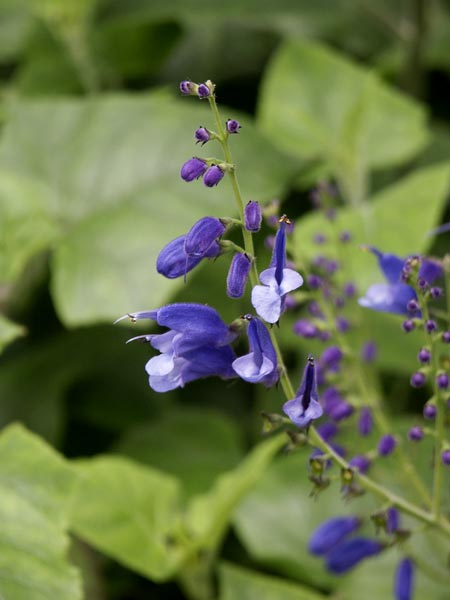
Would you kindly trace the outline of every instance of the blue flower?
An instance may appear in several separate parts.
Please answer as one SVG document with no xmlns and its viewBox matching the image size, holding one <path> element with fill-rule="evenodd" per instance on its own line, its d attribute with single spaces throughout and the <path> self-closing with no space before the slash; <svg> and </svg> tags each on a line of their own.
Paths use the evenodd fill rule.
<svg viewBox="0 0 450 600">
<path fill-rule="evenodd" d="M 355 538 L 346 539 L 333 547 L 326 557 L 326 565 L 329 571 L 336 574 L 341 574 L 348 571 L 365 558 L 379 554 L 384 548 L 383 544 L 373 539 L 360 537 L 353 537 Z"/>
<path fill-rule="evenodd" d="M 358 301 L 360 305 L 374 310 L 396 314 L 407 315 L 409 314 L 407 306 L 411 300 L 417 300 L 416 292 L 413 288 L 402 281 L 402 275 L 405 265 L 405 260 L 393 254 L 385 253 L 380 252 L 377 248 L 371 247 L 367 247 L 377 258 L 379 266 L 388 283 L 378 283 L 369 287 L 364 297 L 360 298 Z M 422 259 L 418 275 L 418 278 L 423 280 L 428 284 L 432 283 L 441 274 L 442 270 L 441 266 L 435 261 L 427 259 Z M 420 317 L 420 312 L 416 315 Z"/>
<path fill-rule="evenodd" d="M 270 335 L 266 327 L 258 318 L 251 315 L 245 315 L 249 322 L 247 331 L 250 349 L 250 353 L 235 360 L 232 365 L 235 372 L 244 380 L 251 383 L 262 383 L 267 387 L 274 385 L 278 380 L 279 376 L 277 358 L 276 352 L 271 340 Z"/>
<path fill-rule="evenodd" d="M 404 558 L 399 564 L 396 571 L 394 586 L 395 600 L 411 600 L 413 591 L 414 577 L 414 563 L 408 558 Z"/>
<path fill-rule="evenodd" d="M 136 336 L 129 341 L 139 339 L 149 342 L 152 347 L 160 351 L 160 355 L 150 359 L 146 366 L 150 387 L 157 392 L 165 392 L 180 387 L 193 380 L 215 375 L 225 379 L 236 377 L 232 364 L 236 356 L 229 344 L 236 338 L 237 332 L 228 327 L 213 308 L 199 304 L 180 303 L 164 306 L 155 310 L 132 313 L 122 318 L 130 317 L 134 322 L 141 319 L 151 319 L 170 330 L 162 334 Z"/>
<path fill-rule="evenodd" d="M 360 527 L 361 520 L 354 516 L 344 516 L 342 517 L 335 517 L 328 520 L 321 524 L 313 533 L 309 541 L 308 548 L 309 552 L 319 556 L 327 554 L 333 547 L 354 531 Z"/>
<path fill-rule="evenodd" d="M 310 355 L 304 371 L 300 387 L 295 398 L 288 401 L 283 405 L 283 410 L 293 423 L 300 427 L 305 427 L 313 420 L 318 418 L 323 414 L 323 410 L 318 401 L 318 394 L 315 373 L 314 358 Z"/>
<path fill-rule="evenodd" d="M 257 285 L 253 288 L 251 301 L 259 316 L 269 323 L 277 323 L 283 311 L 285 298 L 286 294 L 300 287 L 303 283 L 303 278 L 295 271 L 286 267 L 286 224 L 290 224 L 286 217 L 282 217 L 280 221 L 280 226 L 276 236 L 274 248 L 270 268 L 269 268 L 260 273 L 260 280 L 263 285 Z"/>
</svg>

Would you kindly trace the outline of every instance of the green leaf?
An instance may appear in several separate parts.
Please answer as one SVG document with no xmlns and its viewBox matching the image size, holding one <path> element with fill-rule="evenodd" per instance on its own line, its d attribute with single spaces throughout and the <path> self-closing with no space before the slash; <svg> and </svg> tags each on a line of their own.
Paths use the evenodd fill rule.
<svg viewBox="0 0 450 600">
<path fill-rule="evenodd" d="M 25 334 L 25 328 L 11 321 L 2 315 L 0 313 L 0 354 L 6 346 L 15 339 Z"/>
<path fill-rule="evenodd" d="M 67 509 L 75 481 L 75 473 L 59 455 L 36 436 L 27 431 L 22 426 L 14 425 L 3 431 L 0 437 L 0 517 L 2 524 L 0 535 L 0 596 L 5 599 L 24 600 L 47 600 L 51 598 L 62 598 L 69 600 L 81 600 L 81 583 L 76 569 L 69 565 L 65 557 L 68 546 L 68 537 L 65 532 L 67 525 Z"/>
<path fill-rule="evenodd" d="M 425 113 L 421 106 L 383 83 L 375 74 L 352 63 L 329 49 L 309 41 L 290 41 L 284 43 L 275 56 L 264 77 L 259 108 L 259 123 L 263 131 L 270 135 L 282 150 L 303 159 L 317 160 L 328 165 L 349 196 L 347 200 L 362 200 L 365 195 L 365 180 L 369 169 L 394 166 L 412 158 L 426 143 Z"/>
<path fill-rule="evenodd" d="M 219 581 L 220 593 L 219 600 L 235 600 L 237 597 L 240 600 L 319 600 L 326 597 L 305 587 L 300 585 L 291 583 L 281 579 L 238 567 L 229 563 L 222 562 L 219 568 Z"/>
<path fill-rule="evenodd" d="M 73 504 L 71 515 L 71 527 L 77 535 L 94 547 L 126 566 L 149 578 L 159 581 L 169 578 L 173 575 L 182 556 L 177 547 L 171 544 L 171 535 L 180 517 L 179 509 L 180 489 L 178 481 L 170 476 L 153 469 L 144 467 L 124 458 L 103 456 L 90 460 L 77 461 L 75 466 L 79 476 L 79 483 Z"/>
<path fill-rule="evenodd" d="M 150 423 L 139 425 L 126 433 L 116 448 L 117 451 L 129 457 L 174 475 L 182 482 L 185 490 L 189 495 L 206 491 L 220 473 L 231 469 L 237 465 L 242 455 L 242 450 L 236 426 L 225 416 L 213 411 L 190 408 L 173 407 L 168 413 Z"/>
<path fill-rule="evenodd" d="M 193 144 L 193 132 L 199 123 L 214 128 L 207 104 L 193 98 L 174 99 L 165 92 L 137 96 L 114 95 L 85 100 L 60 100 L 11 103 L 8 108 L 8 120 L 0 146 L 0 165 L 47 188 L 55 202 L 49 209 L 49 215 L 65 233 L 55 252 L 52 268 L 52 292 L 59 315 L 66 325 L 88 324 L 102 320 L 111 321 L 128 311 L 160 305 L 182 285 L 182 281 L 169 281 L 156 274 L 154 264 L 160 249 L 172 239 L 188 230 L 197 219 L 206 214 L 224 216 L 236 213 L 230 182 L 225 179 L 217 188 L 208 189 L 199 182 L 186 183 L 179 178 L 180 166 L 193 155 L 220 155 L 219 147 L 210 144 L 203 150 Z M 231 139 L 236 164 L 245 166 L 240 173 L 240 183 L 246 199 L 254 198 L 264 202 L 280 192 L 294 165 L 273 149 L 270 143 L 256 131 L 248 118 L 237 114 L 243 125 L 242 134 Z"/>
</svg>

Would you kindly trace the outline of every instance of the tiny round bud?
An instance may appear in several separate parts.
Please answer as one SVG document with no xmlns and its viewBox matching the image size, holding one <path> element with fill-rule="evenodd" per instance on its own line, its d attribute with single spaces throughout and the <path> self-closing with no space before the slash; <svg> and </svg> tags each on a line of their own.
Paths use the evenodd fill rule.
<svg viewBox="0 0 450 600">
<path fill-rule="evenodd" d="M 443 291 L 442 288 L 438 287 L 432 287 L 430 290 L 430 296 L 434 299 L 441 297 L 443 295 Z"/>
<path fill-rule="evenodd" d="M 391 454 L 394 450 L 396 446 L 396 438 L 392 435 L 388 434 L 381 437 L 378 444 L 378 454 L 381 456 L 387 456 Z"/>
<path fill-rule="evenodd" d="M 356 287 L 354 283 L 352 282 L 346 282 L 348 283 L 344 284 L 343 289 L 344 295 L 350 298 L 355 296 L 356 292 Z"/>
<path fill-rule="evenodd" d="M 336 318 L 336 328 L 338 332 L 342 333 L 346 333 L 350 328 L 350 324 L 349 320 L 343 317 L 340 316 Z"/>
<path fill-rule="evenodd" d="M 417 442 L 422 440 L 424 436 L 424 432 L 422 428 L 419 426 L 413 426 L 408 432 L 408 439 L 411 441 L 415 441 Z"/>
<path fill-rule="evenodd" d="M 293 329 L 294 333 L 300 336 L 308 339 L 312 339 L 316 337 L 318 332 L 317 327 L 312 323 L 306 319 L 300 319 L 294 324 Z"/>
<path fill-rule="evenodd" d="M 438 388 L 444 390 L 448 388 L 449 386 L 449 378 L 447 374 L 445 373 L 439 373 L 436 378 L 436 383 Z"/>
<path fill-rule="evenodd" d="M 417 281 L 417 286 L 418 284 L 419 289 L 424 290 L 428 285 L 426 280 L 420 277 L 419 277 Z"/>
<path fill-rule="evenodd" d="M 211 135 L 207 129 L 203 127 L 199 127 L 195 132 L 194 136 L 196 140 L 196 143 L 200 143 L 203 145 L 211 139 Z"/>
<path fill-rule="evenodd" d="M 434 420 L 436 416 L 437 412 L 436 406 L 435 405 L 430 403 L 426 403 L 423 409 L 423 415 L 426 420 Z"/>
<path fill-rule="evenodd" d="M 351 241 L 352 237 L 351 233 L 347 231 L 344 231 L 339 234 L 339 239 L 342 243 L 346 243 Z"/>
<path fill-rule="evenodd" d="M 321 245 L 327 242 L 327 239 L 325 235 L 321 233 L 316 233 L 313 237 L 313 242 L 318 245 Z"/>
<path fill-rule="evenodd" d="M 410 319 L 403 321 L 402 326 L 403 330 L 407 333 L 411 332 L 415 327 L 415 322 Z"/>
<path fill-rule="evenodd" d="M 226 122 L 226 128 L 228 133 L 233 134 L 237 134 L 239 129 L 241 128 L 241 127 L 240 123 L 236 120 L 232 119 L 228 119 Z"/>
<path fill-rule="evenodd" d="M 350 467 L 351 467 L 356 470 L 357 470 L 361 473 L 366 473 L 370 467 L 371 463 L 370 459 L 367 457 L 363 455 L 356 455 L 356 456 L 352 458 L 349 462 Z"/>
<path fill-rule="evenodd" d="M 442 338 L 441 336 L 442 342 L 446 343 L 450 343 L 450 331 L 446 331 L 442 333 Z"/>
<path fill-rule="evenodd" d="M 425 328 L 428 333 L 431 333 L 437 329 L 437 323 L 433 320 L 430 319 L 425 322 Z"/>
<path fill-rule="evenodd" d="M 204 174 L 207 169 L 206 162 L 198 158 L 193 157 L 183 164 L 180 174 L 181 177 L 184 181 L 189 182 L 194 181 L 192 180 L 197 179 Z"/>
<path fill-rule="evenodd" d="M 419 371 L 413 374 L 410 379 L 410 383 L 412 387 L 417 388 L 423 387 L 426 381 L 426 377 L 424 373 L 423 373 Z"/>
<path fill-rule="evenodd" d="M 443 451 L 441 455 L 442 463 L 447 466 L 450 465 L 450 449 L 447 449 Z"/>
<path fill-rule="evenodd" d="M 204 83 L 203 83 L 199 85 L 198 84 L 197 93 L 200 98 L 205 98 L 209 96 L 210 96 L 211 92 L 210 88 Z"/>
<path fill-rule="evenodd" d="M 431 354 L 430 350 L 426 348 L 423 348 L 419 351 L 418 356 L 418 361 L 422 364 L 427 364 L 430 362 L 431 358 Z"/>
<path fill-rule="evenodd" d="M 316 290 L 320 288 L 322 284 L 322 280 L 319 276 L 312 274 L 307 277 L 307 283 L 310 288 L 314 290 Z"/>
<path fill-rule="evenodd" d="M 195 93 L 195 90 L 196 84 L 189 80 L 185 80 L 180 82 L 179 86 L 181 93 L 187 95 L 191 95 Z"/>
<path fill-rule="evenodd" d="M 419 309 L 419 305 L 417 301 L 418 300 L 412 299 L 407 304 L 407 308 L 408 312 L 413 313 L 417 312 Z"/>
</svg>

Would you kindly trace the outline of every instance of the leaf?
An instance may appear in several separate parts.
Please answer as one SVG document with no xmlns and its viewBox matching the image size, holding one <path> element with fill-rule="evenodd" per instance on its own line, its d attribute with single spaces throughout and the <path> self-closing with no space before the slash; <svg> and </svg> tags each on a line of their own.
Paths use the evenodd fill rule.
<svg viewBox="0 0 450 600">
<path fill-rule="evenodd" d="M 231 420 L 217 412 L 190 408 L 173 407 L 169 412 L 151 422 L 137 426 L 126 433 L 116 447 L 117 451 L 133 459 L 174 475 L 183 483 L 184 490 L 189 495 L 206 491 L 220 473 L 231 469 L 237 465 L 242 455 L 242 451 L 237 429 Z"/>
<path fill-rule="evenodd" d="M 81 583 L 76 569 L 68 564 L 65 557 L 68 546 L 68 537 L 65 532 L 67 525 L 67 509 L 75 481 L 75 473 L 59 455 L 36 436 L 18 425 L 12 425 L 0 434 L 0 517 L 2 524 L 0 535 L 0 596 L 6 600 L 47 600 L 51 598 L 62 598 L 69 600 L 82 600 Z"/>
<path fill-rule="evenodd" d="M 156 274 L 154 264 L 160 249 L 172 239 L 188 230 L 197 219 L 206 214 L 222 216 L 236 213 L 230 182 L 224 180 L 216 189 L 208 189 L 199 182 L 186 183 L 179 178 L 180 166 L 193 155 L 210 156 L 220 152 L 213 144 L 203 150 L 193 145 L 193 132 L 199 123 L 214 127 L 206 104 L 192 98 L 177 100 L 160 91 L 152 94 L 137 96 L 113 95 L 84 100 L 31 101 L 11 103 L 8 108 L 8 120 L 0 146 L 0 166 L 46 187 L 55 201 L 49 208 L 49 215 L 65 233 L 56 249 L 52 267 L 52 293 L 58 312 L 64 323 L 71 326 L 113 320 L 128 311 L 160 305 L 182 285 L 182 281 L 169 281 Z M 242 133 L 231 140 L 236 163 L 245 167 L 240 170 L 240 183 L 246 199 L 256 198 L 264 202 L 279 193 L 294 165 L 274 150 L 266 139 L 255 131 L 250 120 L 233 112 L 243 123 Z"/>
<path fill-rule="evenodd" d="M 281 579 L 238 567 L 229 563 L 222 562 L 219 568 L 219 581 L 220 593 L 219 600 L 235 600 L 237 597 L 240 600 L 319 600 L 326 597 L 305 587 L 291 583 Z"/>
<path fill-rule="evenodd" d="M 426 141 L 425 113 L 421 106 L 383 83 L 374 73 L 355 65 L 331 50 L 310 41 L 289 40 L 283 43 L 265 74 L 260 98 L 258 122 L 264 132 L 268 134 L 282 150 L 302 159 L 317 160 L 328 165 L 349 196 L 347 200 L 361 200 L 364 196 L 365 180 L 369 169 L 394 166 L 412 158 L 423 146 Z"/>
<path fill-rule="evenodd" d="M 180 487 L 176 479 L 157 470 L 142 466 L 123 458 L 108 456 L 101 456 L 94 459 L 77 461 L 75 466 L 80 478 L 70 518 L 72 528 L 77 535 L 97 549 L 137 572 L 157 581 L 165 580 L 173 575 L 181 558 L 181 552 L 171 542 L 171 534 L 180 517 L 179 509 Z"/>
<path fill-rule="evenodd" d="M 15 339 L 25 334 L 25 328 L 11 321 L 2 315 L 0 313 L 0 354 L 6 346 Z"/>
</svg>

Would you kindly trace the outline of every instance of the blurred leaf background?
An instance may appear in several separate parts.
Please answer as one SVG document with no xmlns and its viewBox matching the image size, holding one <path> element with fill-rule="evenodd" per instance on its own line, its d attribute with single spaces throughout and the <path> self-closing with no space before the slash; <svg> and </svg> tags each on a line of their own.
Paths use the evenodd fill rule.
<svg viewBox="0 0 450 600">
<path fill-rule="evenodd" d="M 450 219 L 448 204 L 450 160 L 450 4 L 444 0 L 303 0 L 206 2 L 199 0 L 0 0 L 0 422 L 5 429 L 0 436 L 0 512 L 8 526 L 0 537 L 0 595 L 7 600 L 75 599 L 206 598 L 205 567 L 216 576 L 211 584 L 219 599 L 318 599 L 335 590 L 342 599 L 358 598 L 363 585 L 366 600 L 390 595 L 390 577 L 374 580 L 369 565 L 342 579 L 331 578 L 304 548 L 314 525 L 336 511 L 339 500 L 329 492 L 315 504 L 309 497 L 305 453 L 272 461 L 283 444 L 277 437 L 260 443 L 260 410 L 279 410 L 282 394 L 235 382 L 203 381 L 161 396 L 149 389 L 144 366 L 150 355 L 146 346 L 123 344 L 133 331 L 111 323 L 123 314 L 183 299 L 212 304 L 228 322 L 248 310 L 248 298 L 234 303 L 225 296 L 227 257 L 191 272 L 186 285 L 157 276 L 154 265 L 159 250 L 204 215 L 235 216 L 231 188 L 226 179 L 214 190 L 179 179 L 179 167 L 193 155 L 207 156 L 215 150 L 196 148 L 192 134 L 199 125 L 213 126 L 207 105 L 193 98 L 179 98 L 179 80 L 214 80 L 223 116 L 238 118 L 243 130 L 230 141 L 244 197 L 266 203 L 276 198 L 297 223 L 290 249 L 301 270 L 317 251 L 312 238 L 318 231 L 334 236 L 327 223 L 310 209 L 309 191 L 325 178 L 336 182 L 345 201 L 337 225 L 354 233 L 354 243 L 346 249 L 343 277 L 355 281 L 360 291 L 379 278 L 375 263 L 357 249 L 361 242 L 401 254 L 428 252 L 440 256 L 449 251 L 448 234 L 432 238 L 427 232 Z M 377 340 L 387 406 L 392 413 L 416 413 L 420 404 L 406 384 L 416 350 L 414 338 L 401 337 L 396 317 L 360 312 L 364 330 Z M 295 314 L 287 317 L 280 332 L 295 382 L 310 346 L 290 333 Z M 419 580 L 420 597 L 446 599 L 445 591 L 428 579 Z M 261 235 L 259 264 L 269 260 Z M 349 338 L 354 345 L 362 343 L 358 331 Z M 338 251 L 331 241 L 326 251 Z"/>
</svg>

